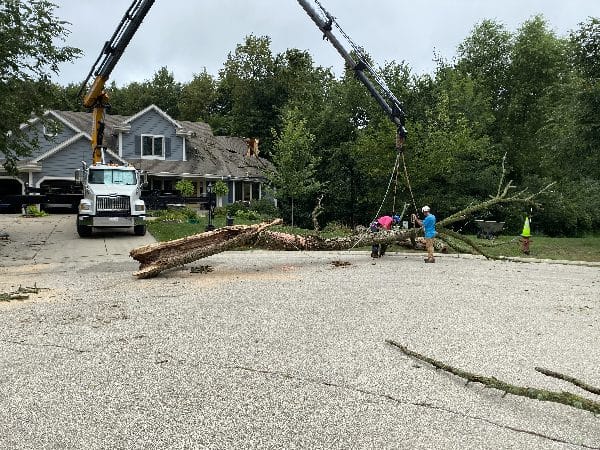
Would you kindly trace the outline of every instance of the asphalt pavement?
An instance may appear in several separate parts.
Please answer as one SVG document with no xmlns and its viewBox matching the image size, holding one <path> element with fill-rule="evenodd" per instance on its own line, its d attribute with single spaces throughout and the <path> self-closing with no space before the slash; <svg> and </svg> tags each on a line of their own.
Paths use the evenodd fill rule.
<svg viewBox="0 0 600 450">
<path fill-rule="evenodd" d="M 421 254 L 392 253 L 373 261 L 365 251 L 303 252 L 233 251 L 215 255 L 144 281 L 133 277 L 138 265 L 128 256 L 130 249 L 152 242 L 151 236 L 139 237 L 124 231 L 82 239 L 76 236 L 74 216 L 62 215 L 34 218 L 0 215 L 0 231 L 9 232 L 9 239 L 0 241 L 0 294 L 33 285 L 44 289 L 22 301 L 0 302 L 0 449 L 199 449 L 279 448 L 376 449 L 430 448 L 559 449 L 600 448 L 600 417 L 572 407 L 509 395 L 455 377 L 407 356 L 384 342 L 390 338 L 417 352 L 462 369 L 515 384 L 559 391 L 568 390 L 599 402 L 600 397 L 534 371 L 540 365 L 600 386 L 600 272 L 597 267 L 555 264 L 494 261 L 463 255 L 439 255 L 436 264 L 425 264 Z M 209 269 L 193 274 L 191 267 Z"/>
</svg>

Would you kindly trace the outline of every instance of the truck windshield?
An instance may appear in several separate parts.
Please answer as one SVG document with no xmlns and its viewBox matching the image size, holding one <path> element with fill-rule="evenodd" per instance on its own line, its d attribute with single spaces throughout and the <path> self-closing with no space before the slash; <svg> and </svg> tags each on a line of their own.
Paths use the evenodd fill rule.
<svg viewBox="0 0 600 450">
<path fill-rule="evenodd" d="M 134 185 L 136 184 L 136 176 L 135 172 L 130 170 L 108 169 L 90 169 L 88 180 L 90 184 L 111 184 Z"/>
</svg>

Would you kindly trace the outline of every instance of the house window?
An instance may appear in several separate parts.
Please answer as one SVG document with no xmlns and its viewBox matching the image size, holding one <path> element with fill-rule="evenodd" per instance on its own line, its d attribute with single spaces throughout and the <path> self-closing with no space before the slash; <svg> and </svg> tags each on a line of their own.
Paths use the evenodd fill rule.
<svg viewBox="0 0 600 450">
<path fill-rule="evenodd" d="M 50 120 L 43 124 L 43 135 L 47 138 L 51 138 L 49 139 L 56 137 L 58 133 L 60 125 L 56 122 L 54 120 Z"/>
<path fill-rule="evenodd" d="M 164 136 L 146 135 L 141 136 L 142 141 L 141 146 L 142 158 L 151 159 L 164 159 L 165 151 L 165 141 Z"/>
</svg>

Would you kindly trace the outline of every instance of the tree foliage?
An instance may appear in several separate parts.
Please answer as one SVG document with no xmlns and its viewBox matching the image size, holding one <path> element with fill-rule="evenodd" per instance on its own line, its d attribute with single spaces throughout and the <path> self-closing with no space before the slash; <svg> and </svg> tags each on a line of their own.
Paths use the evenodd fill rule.
<svg viewBox="0 0 600 450">
<path fill-rule="evenodd" d="M 306 120 L 301 118 L 297 109 L 292 109 L 284 112 L 282 132 L 273 131 L 274 138 L 273 161 L 278 170 L 270 175 L 275 197 L 284 202 L 289 202 L 291 222 L 294 226 L 294 209 L 295 203 L 308 204 L 321 187 L 321 183 L 316 179 L 316 168 L 319 160 L 314 153 L 314 136 L 306 129 Z M 302 219 L 307 220 L 306 215 L 302 213 Z M 301 210 L 306 214 L 307 209 Z"/>
<path fill-rule="evenodd" d="M 486 19 L 477 24 L 458 47 L 454 59 L 437 58 L 437 67 L 432 73 L 416 74 L 403 62 L 387 61 L 378 71 L 396 97 L 403 100 L 409 134 L 403 153 L 408 179 L 402 165 L 394 172 L 397 155 L 394 149 L 395 128 L 351 69 L 336 77 L 329 68 L 316 66 L 309 52 L 291 48 L 277 54 L 272 51 L 270 37 L 249 35 L 226 56 L 221 70 L 214 77 L 201 67 L 191 81 L 179 84 L 165 66 L 159 69 L 151 79 L 119 87 L 113 82 L 109 88 L 114 114 L 133 115 L 153 103 L 177 120 L 203 121 L 210 124 L 215 134 L 260 138 L 261 155 L 273 161 L 279 172 L 271 177 L 284 216 L 291 219 L 293 202 L 295 219 L 309 226 L 316 199 L 322 197 L 320 221 L 355 225 L 368 223 L 379 209 L 386 213 L 400 212 L 406 202 L 413 209 L 427 202 L 441 218 L 494 195 L 499 174 L 503 173 L 517 188 L 535 191 L 555 180 L 552 190 L 543 193 L 543 207 L 534 210 L 534 228 L 551 235 L 578 234 L 600 230 L 600 131 L 600 20 L 592 17 L 563 37 L 557 35 L 542 16 L 533 16 L 513 32 L 497 21 Z M 3 122 L 13 139 L 18 135 L 18 123 L 25 122 L 35 107 L 29 102 L 61 109 L 79 109 L 73 86 L 49 86 L 44 78 L 15 77 L 26 82 L 27 90 L 7 78 L 10 63 L 1 68 L 3 93 L 4 111 L 19 111 L 12 122 Z M 503 220 L 514 233 L 522 226 L 523 211 L 514 206 L 497 204 L 480 218 Z M 7 2 L 10 7 L 2 11 L 4 24 L 9 16 L 18 25 L 15 11 L 25 2 Z M 75 49 L 57 48 L 56 62 L 76 56 Z M 25 154 L 16 145 L 4 142 L 0 148 L 11 148 L 15 155 Z M 58 36 L 66 34 L 59 21 L 59 28 L 49 29 Z M 10 55 L 0 43 L 1 55 Z M 36 0 L 29 5 L 49 5 Z"/>
<path fill-rule="evenodd" d="M 20 125 L 26 122 L 34 115 L 41 117 L 45 108 L 53 103 L 57 92 L 50 81 L 51 75 L 59 72 L 59 64 L 75 59 L 80 53 L 79 49 L 60 45 L 68 34 L 67 23 L 57 18 L 54 14 L 55 5 L 45 0 L 31 0 L 26 2 L 15 0 L 4 0 L 0 6 L 0 84 L 0 152 L 5 155 L 4 168 L 10 173 L 16 173 L 18 157 L 29 155 L 38 143 L 21 130 Z"/>
</svg>

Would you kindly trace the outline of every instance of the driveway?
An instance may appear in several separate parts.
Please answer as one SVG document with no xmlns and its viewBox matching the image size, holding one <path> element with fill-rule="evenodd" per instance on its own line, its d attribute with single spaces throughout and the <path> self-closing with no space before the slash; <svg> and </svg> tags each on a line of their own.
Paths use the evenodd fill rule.
<svg viewBox="0 0 600 450">
<path fill-rule="evenodd" d="M 74 214 L 54 214 L 42 217 L 24 217 L 14 214 L 12 215 L 0 215 L 0 233 L 4 232 L 9 234 L 9 239 L 0 241 L 0 266 L 5 265 L 60 263 L 73 260 L 74 261 L 104 260 L 115 257 L 128 257 L 129 251 L 133 248 L 155 242 L 154 238 L 149 234 L 143 237 L 135 236 L 132 230 L 121 228 L 110 231 L 95 231 L 90 238 L 80 238 L 76 231 Z"/>
<path fill-rule="evenodd" d="M 0 302 L 0 448 L 17 449 L 282 448 L 354 448 L 559 449 L 600 448 L 600 421 L 590 413 L 562 405 L 513 396 L 449 375 L 408 357 L 385 343 L 386 338 L 398 341 L 413 350 L 462 369 L 521 385 L 576 393 L 600 402 L 600 397 L 534 371 L 538 365 L 600 386 L 600 271 L 595 267 L 489 261 L 477 258 L 440 255 L 435 264 L 423 264 L 422 255 L 393 253 L 373 262 L 367 252 L 293 252 L 235 251 L 222 253 L 144 281 L 132 277 L 138 265 L 128 257 L 129 250 L 150 240 L 120 233 L 88 239 L 77 239 L 72 215 L 28 220 L 0 215 L 0 230 L 7 230 L 16 241 L 0 242 L 0 293 L 35 284 L 45 289 L 23 301 Z M 190 267 L 208 266 L 209 270 L 193 274 Z"/>
</svg>

